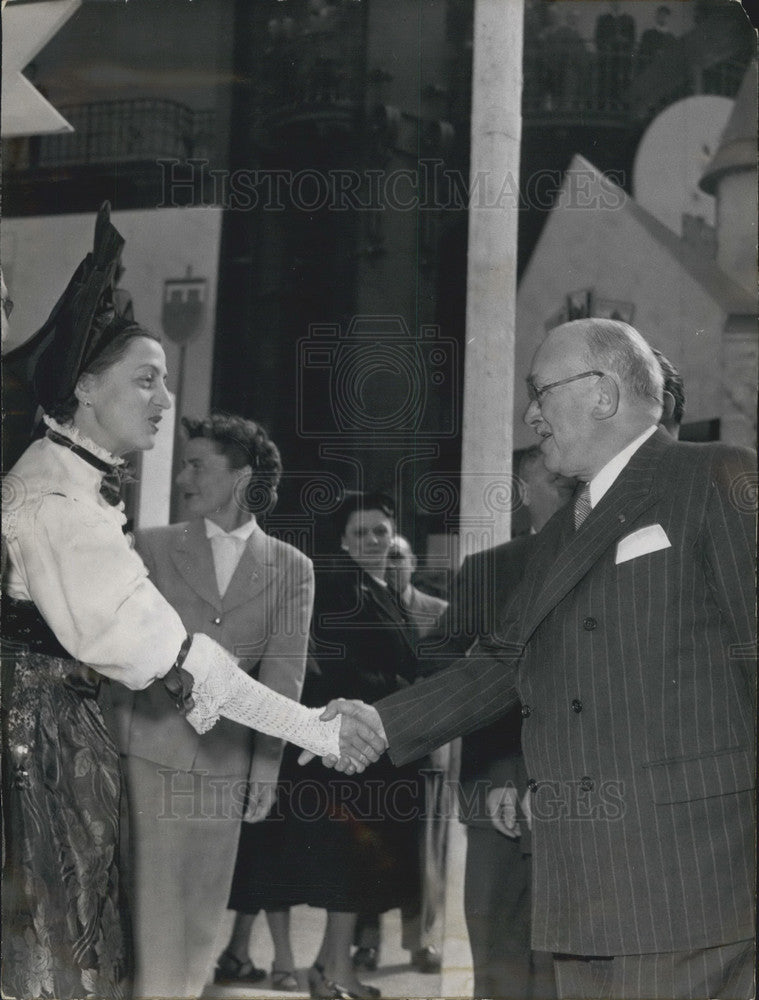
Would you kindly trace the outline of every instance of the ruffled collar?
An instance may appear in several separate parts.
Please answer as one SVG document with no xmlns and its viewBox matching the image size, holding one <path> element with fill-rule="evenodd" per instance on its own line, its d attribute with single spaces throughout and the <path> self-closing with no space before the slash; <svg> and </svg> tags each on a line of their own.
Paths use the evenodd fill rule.
<svg viewBox="0 0 759 1000">
<path fill-rule="evenodd" d="M 84 449 L 103 461 L 115 467 L 122 466 L 126 461 L 122 458 L 114 455 L 104 448 L 93 441 L 88 437 L 80 432 L 74 424 L 62 424 L 46 414 L 43 414 L 43 421 L 51 429 L 65 437 L 73 443 Z"/>
</svg>

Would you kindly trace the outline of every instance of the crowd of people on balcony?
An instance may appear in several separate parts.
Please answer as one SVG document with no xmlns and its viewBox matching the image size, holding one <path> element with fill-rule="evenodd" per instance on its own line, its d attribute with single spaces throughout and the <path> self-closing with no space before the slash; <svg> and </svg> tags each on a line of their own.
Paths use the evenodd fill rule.
<svg viewBox="0 0 759 1000">
<path fill-rule="evenodd" d="M 568 5 L 529 1 L 525 11 L 525 107 L 535 111 L 620 111 L 625 109 L 628 89 L 633 78 L 639 75 L 666 49 L 674 44 L 675 36 L 670 29 L 671 9 L 664 4 L 656 8 L 652 26 L 644 29 L 638 38 L 636 21 L 630 13 L 613 3 L 596 17 L 592 38 L 580 32 L 578 14 Z"/>
</svg>

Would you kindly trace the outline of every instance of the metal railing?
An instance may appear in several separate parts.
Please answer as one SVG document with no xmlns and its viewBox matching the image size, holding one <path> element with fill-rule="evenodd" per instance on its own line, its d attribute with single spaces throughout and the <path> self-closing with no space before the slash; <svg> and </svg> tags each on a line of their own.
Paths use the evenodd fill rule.
<svg viewBox="0 0 759 1000">
<path fill-rule="evenodd" d="M 73 127 L 75 132 L 38 137 L 36 150 L 30 148 L 29 167 L 43 167 L 88 164 L 124 163 L 169 158 L 207 157 L 213 146 L 213 112 L 196 112 L 185 106 L 171 101 L 144 99 L 135 99 L 62 106 L 59 111 Z"/>
<path fill-rule="evenodd" d="M 621 122 L 636 114 L 638 101 L 631 101 L 631 92 L 644 69 L 633 52 L 600 52 L 583 49 L 581 40 L 578 45 L 525 45 L 523 80 L 523 118 L 565 117 L 589 119 L 618 118 Z M 736 60 L 727 60 L 710 66 L 696 69 L 686 76 L 677 78 L 669 88 L 658 85 L 650 103 L 658 108 L 683 97 L 699 94 L 735 97 L 746 69 L 746 63 Z"/>
</svg>

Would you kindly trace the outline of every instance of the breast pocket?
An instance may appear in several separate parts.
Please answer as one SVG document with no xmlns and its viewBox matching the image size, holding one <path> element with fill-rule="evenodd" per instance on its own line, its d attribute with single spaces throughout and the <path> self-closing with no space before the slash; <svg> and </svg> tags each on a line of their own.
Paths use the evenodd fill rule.
<svg viewBox="0 0 759 1000">
<path fill-rule="evenodd" d="M 644 763 L 644 767 L 648 772 L 651 780 L 654 802 L 660 804 L 683 802 L 730 794 L 751 789 L 755 783 L 752 755 L 747 748 L 738 746 L 715 750 L 702 755 L 667 759 Z"/>
</svg>

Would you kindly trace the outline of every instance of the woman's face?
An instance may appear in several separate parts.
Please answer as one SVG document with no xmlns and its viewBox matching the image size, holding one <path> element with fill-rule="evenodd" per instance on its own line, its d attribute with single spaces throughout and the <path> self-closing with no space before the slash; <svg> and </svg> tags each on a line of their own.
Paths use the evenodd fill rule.
<svg viewBox="0 0 759 1000">
<path fill-rule="evenodd" d="M 153 449 L 163 411 L 172 405 L 166 386 L 166 364 L 164 350 L 156 340 L 138 335 L 130 340 L 124 354 L 108 368 L 97 374 L 87 373 L 80 379 L 77 392 L 79 403 L 73 422 L 97 443 L 115 455 L 122 455 L 135 450 Z"/>
<path fill-rule="evenodd" d="M 213 441 L 199 437 L 190 439 L 186 444 L 182 468 L 176 479 L 187 514 L 192 517 L 206 517 L 218 524 L 224 531 L 231 531 L 249 518 L 249 514 L 242 508 L 239 498 L 251 473 L 250 465 L 235 469 L 231 468 L 228 457 L 218 450 Z"/>
<path fill-rule="evenodd" d="M 395 533 L 394 525 L 391 519 L 379 509 L 370 509 L 362 511 L 355 511 L 349 516 L 342 539 L 342 545 L 354 561 L 364 570 L 371 573 L 384 573 L 387 553 Z"/>
</svg>

